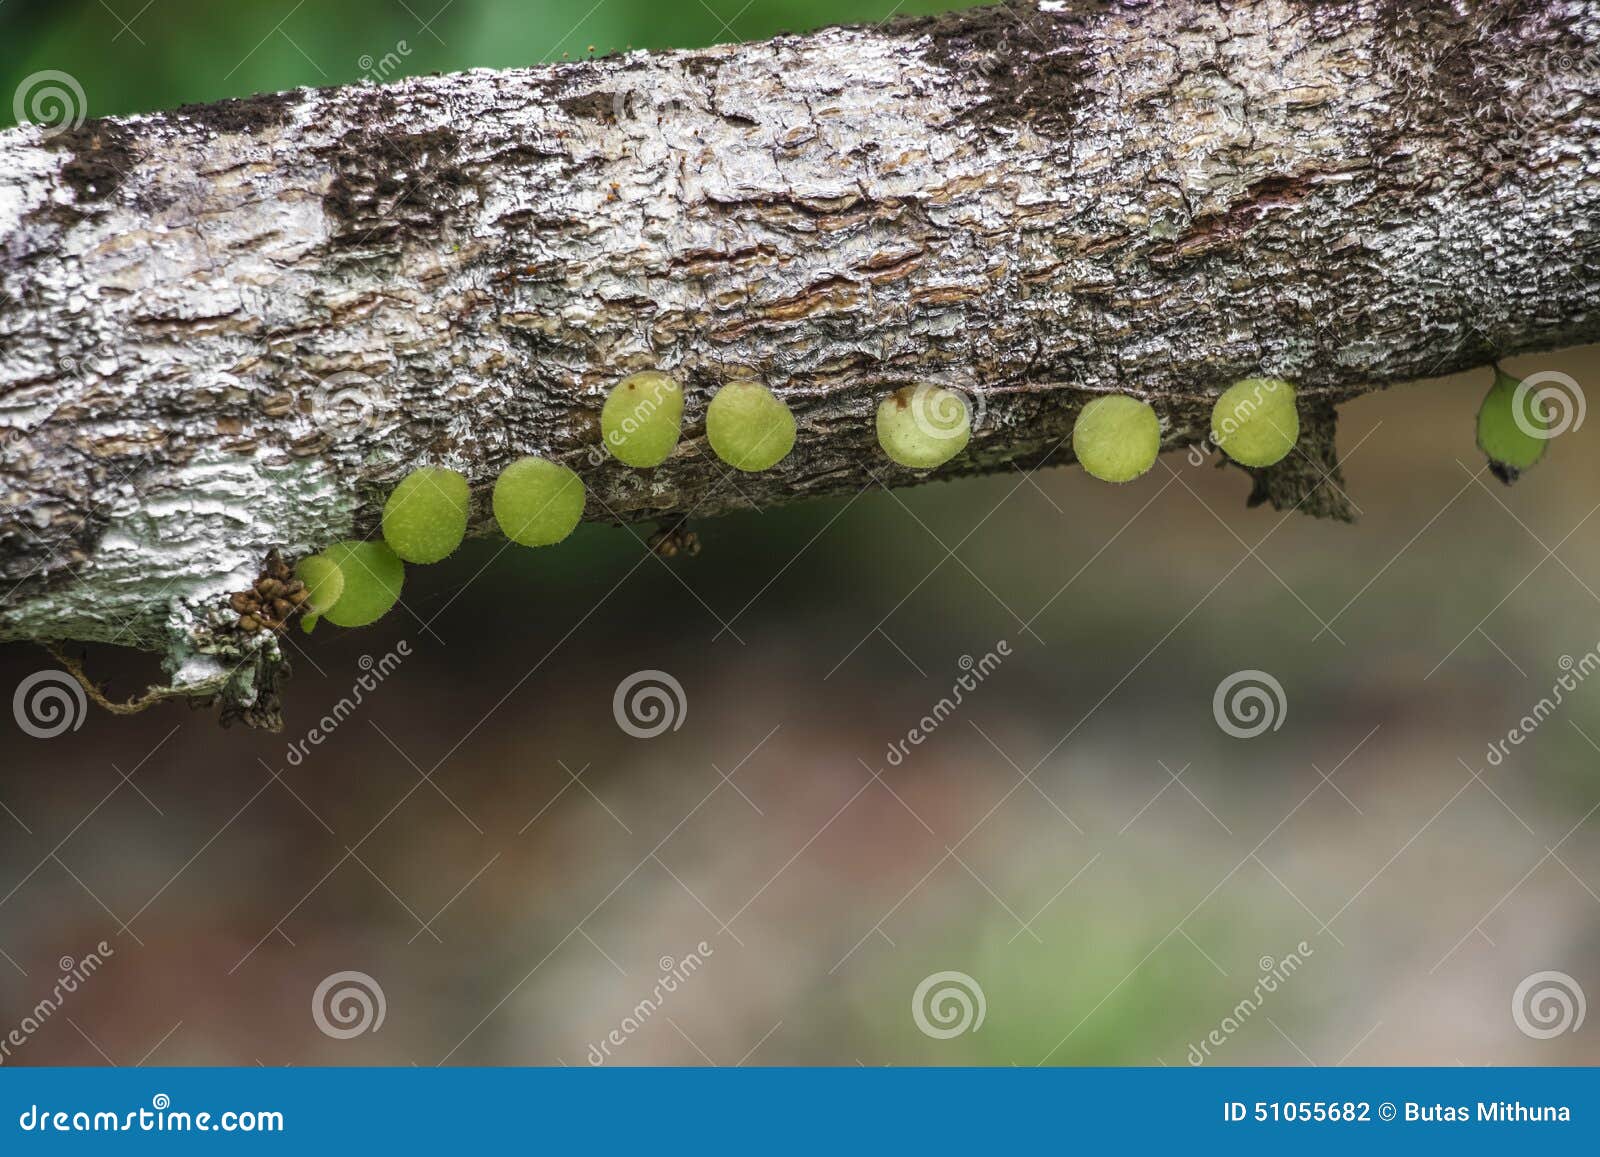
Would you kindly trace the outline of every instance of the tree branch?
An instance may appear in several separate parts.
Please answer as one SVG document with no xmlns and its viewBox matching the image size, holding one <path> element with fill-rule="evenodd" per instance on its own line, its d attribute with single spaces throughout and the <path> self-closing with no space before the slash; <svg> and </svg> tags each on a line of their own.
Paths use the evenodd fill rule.
<svg viewBox="0 0 1600 1157">
<path fill-rule="evenodd" d="M 507 460 L 536 452 L 576 466 L 590 489 L 589 518 L 635 521 L 916 481 L 876 449 L 871 414 L 884 392 L 923 378 L 970 391 L 982 415 L 969 449 L 940 475 L 1072 461 L 1067 437 L 1080 404 L 1098 391 L 1129 391 L 1156 405 L 1169 449 L 1204 438 L 1214 395 L 1234 379 L 1265 372 L 1299 382 L 1311 418 L 1301 457 L 1257 482 L 1259 494 L 1294 504 L 1332 467 L 1332 406 L 1362 390 L 1600 336 L 1595 222 L 1600 218 L 1600 6 L 1593 0 L 1412 5 L 1405 0 L 1035 1 L 942 17 L 706 49 L 281 94 L 49 130 L 27 126 L 0 136 L 0 638 L 116 641 L 164 651 L 176 685 L 256 704 L 275 677 L 276 640 L 239 634 L 227 597 L 252 585 L 273 549 L 289 559 L 372 529 L 388 487 L 422 461 L 461 469 L 481 498 Z M 732 479 L 703 444 L 705 401 L 735 371 L 767 380 L 796 410 L 797 450 L 769 473 Z M 597 452 L 599 400 L 617 377 L 654 366 L 687 384 L 686 438 L 657 470 L 631 470 Z"/>
</svg>

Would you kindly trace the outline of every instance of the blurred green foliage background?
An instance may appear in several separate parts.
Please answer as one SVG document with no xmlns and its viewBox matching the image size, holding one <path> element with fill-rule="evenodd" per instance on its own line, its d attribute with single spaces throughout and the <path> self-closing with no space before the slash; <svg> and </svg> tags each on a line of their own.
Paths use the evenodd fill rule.
<svg viewBox="0 0 1600 1157">
<path fill-rule="evenodd" d="M 933 0 L 485 0 L 238 0 L 224 5 L 208 0 L 8 0 L 0 5 L 0 92 L 12 93 L 24 77 L 42 69 L 63 68 L 84 83 L 90 115 L 124 114 L 303 86 L 325 86 L 476 68 L 510 68 L 633 48 L 679 48 L 767 37 L 837 23 L 866 23 L 969 6 Z M 0 111 L 0 124 L 16 123 L 9 102 Z"/>
</svg>

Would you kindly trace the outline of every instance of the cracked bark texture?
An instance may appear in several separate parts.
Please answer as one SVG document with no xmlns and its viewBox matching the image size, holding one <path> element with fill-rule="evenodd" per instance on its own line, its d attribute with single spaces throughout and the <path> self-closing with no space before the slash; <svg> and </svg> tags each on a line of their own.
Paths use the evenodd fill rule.
<svg viewBox="0 0 1600 1157">
<path fill-rule="evenodd" d="M 1299 383 L 1307 405 L 1306 457 L 1256 479 L 1258 498 L 1299 502 L 1331 466 L 1333 406 L 1362 390 L 1600 337 L 1597 0 L 1415 4 L 1402 0 L 1033 0 L 940 17 L 704 49 L 273 95 L 0 137 L 0 639 L 113 641 L 165 652 L 174 683 L 248 707 L 261 701 L 281 660 L 271 635 L 239 636 L 226 596 L 251 584 L 272 549 L 290 558 L 374 529 L 386 489 L 415 464 L 443 463 L 470 477 L 485 532 L 487 487 L 511 458 L 537 452 L 577 467 L 590 490 L 588 518 L 633 521 L 917 481 L 876 448 L 872 415 L 885 392 L 921 379 L 968 390 L 981 416 L 969 449 L 938 476 L 1070 461 L 1071 422 L 1094 393 L 1124 390 L 1156 405 L 1167 449 L 1204 439 L 1213 397 L 1234 379 L 1267 372 Z M 796 411 L 800 441 L 777 469 L 732 481 L 704 446 L 703 409 L 719 383 L 737 372 L 767 381 Z M 618 377 L 648 367 L 674 372 L 688 390 L 684 442 L 663 467 L 633 471 L 597 452 L 599 403 Z"/>
</svg>

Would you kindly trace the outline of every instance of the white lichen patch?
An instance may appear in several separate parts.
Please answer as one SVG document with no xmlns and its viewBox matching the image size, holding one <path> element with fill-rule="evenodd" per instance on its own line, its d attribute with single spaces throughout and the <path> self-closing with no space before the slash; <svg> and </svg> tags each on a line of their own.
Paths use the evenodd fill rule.
<svg viewBox="0 0 1600 1157">
<path fill-rule="evenodd" d="M 311 552 L 351 531 L 357 502 L 322 462 L 296 459 L 274 465 L 259 456 L 196 461 L 180 467 L 156 468 L 138 477 L 117 500 L 89 561 L 74 569 L 70 579 L 0 612 L 0 636 L 73 639 L 162 648 L 171 646 L 175 621 L 191 632 L 225 602 L 230 593 L 248 588 L 258 576 L 270 548 L 289 558 Z"/>
<path fill-rule="evenodd" d="M 0 183 L 0 237 L 17 236 L 27 217 L 50 199 L 53 186 L 52 179 L 59 167 L 59 159 L 39 147 L 45 138 L 42 130 L 30 125 L 23 125 L 0 136 L 0 173 L 5 174 L 5 180 Z"/>
</svg>

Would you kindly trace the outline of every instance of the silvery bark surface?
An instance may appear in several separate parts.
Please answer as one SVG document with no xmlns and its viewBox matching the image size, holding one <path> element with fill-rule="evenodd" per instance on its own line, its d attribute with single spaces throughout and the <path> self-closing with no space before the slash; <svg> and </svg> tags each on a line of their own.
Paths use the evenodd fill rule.
<svg viewBox="0 0 1600 1157">
<path fill-rule="evenodd" d="M 1205 438 L 1212 398 L 1235 378 L 1267 373 L 1299 383 L 1308 420 L 1301 454 L 1257 479 L 1260 493 L 1329 510 L 1333 403 L 1386 384 L 1599 337 L 1600 2 L 1038 0 L 945 16 L 712 48 L 281 94 L 49 130 L 29 125 L 0 134 L 0 638 L 111 641 L 164 651 L 176 684 L 259 707 L 279 661 L 275 638 L 240 635 L 227 596 L 250 585 L 273 549 L 290 559 L 373 529 L 386 490 L 415 464 L 442 463 L 466 473 L 480 499 L 476 530 L 493 530 L 482 497 L 509 459 L 534 452 L 573 464 L 590 488 L 588 518 L 632 521 L 917 481 L 876 449 L 872 413 L 886 391 L 923 379 L 968 390 L 979 420 L 969 449 L 938 476 L 1072 461 L 1069 432 L 1080 405 L 1102 391 L 1132 392 L 1157 406 L 1168 449 Z M 766 380 L 797 412 L 800 442 L 777 469 L 731 480 L 703 442 L 705 402 L 734 373 Z M 660 469 L 631 470 L 597 452 L 599 404 L 612 382 L 645 367 L 672 371 L 688 388 L 684 442 Z"/>
</svg>

